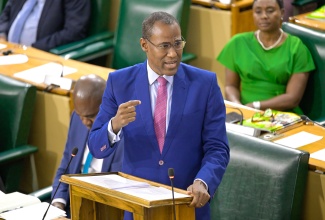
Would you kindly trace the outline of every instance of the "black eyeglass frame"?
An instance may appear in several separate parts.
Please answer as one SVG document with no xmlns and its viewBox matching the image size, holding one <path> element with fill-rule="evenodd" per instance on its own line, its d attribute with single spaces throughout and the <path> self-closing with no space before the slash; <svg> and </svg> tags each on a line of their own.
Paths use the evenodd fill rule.
<svg viewBox="0 0 325 220">
<path fill-rule="evenodd" d="M 147 41 L 158 49 L 162 51 L 168 51 L 172 46 L 176 51 L 184 49 L 186 43 L 185 39 L 181 36 L 181 40 L 176 40 L 173 44 L 169 42 L 165 42 L 157 45 L 152 42 L 147 38 L 142 38 L 146 40 L 147 40 Z M 175 47 L 176 42 L 177 43 L 180 43 L 181 41 L 182 43 L 180 48 Z M 164 46 L 169 45 L 166 47 Z"/>
</svg>

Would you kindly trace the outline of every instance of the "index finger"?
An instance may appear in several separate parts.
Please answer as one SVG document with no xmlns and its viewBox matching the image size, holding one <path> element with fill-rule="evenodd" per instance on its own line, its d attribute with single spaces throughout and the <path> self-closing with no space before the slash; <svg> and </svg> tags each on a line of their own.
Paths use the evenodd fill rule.
<svg viewBox="0 0 325 220">
<path fill-rule="evenodd" d="M 124 103 L 119 106 L 126 108 L 130 107 L 134 107 L 142 103 L 141 102 L 140 100 L 131 100 L 129 101 Z"/>
<path fill-rule="evenodd" d="M 140 100 L 131 100 L 126 103 L 131 104 L 127 106 L 136 106 L 142 103 L 141 102 Z"/>
</svg>

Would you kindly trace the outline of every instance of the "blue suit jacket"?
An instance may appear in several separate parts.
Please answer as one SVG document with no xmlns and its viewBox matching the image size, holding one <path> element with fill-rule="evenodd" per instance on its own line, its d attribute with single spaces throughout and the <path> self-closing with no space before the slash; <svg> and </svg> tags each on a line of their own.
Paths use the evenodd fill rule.
<svg viewBox="0 0 325 220">
<path fill-rule="evenodd" d="M 80 118 L 74 111 L 71 117 L 69 130 L 68 134 L 68 138 L 66 144 L 61 163 L 58 169 L 52 186 L 53 187 L 52 198 L 55 190 L 59 183 L 59 180 L 64 173 L 65 170 L 71 157 L 72 148 L 76 147 L 78 148 L 78 152 L 76 156 L 72 160 L 70 165 L 66 173 L 69 174 L 75 174 L 80 173 L 85 149 L 88 137 L 89 129 L 83 124 Z M 102 172 L 108 172 L 121 171 L 121 165 L 123 153 L 123 147 L 121 146 L 112 154 L 108 157 L 104 158 L 102 168 Z M 69 189 L 68 184 L 62 183 L 61 184 L 54 198 L 64 198 L 67 202 L 67 208 L 69 208 Z M 118 144 L 123 144 L 123 141 Z"/>
<path fill-rule="evenodd" d="M 47 51 L 55 47 L 85 38 L 87 34 L 90 19 L 91 9 L 90 0 L 46 0 L 39 22 L 37 32 L 36 41 L 32 46 L 39 49 Z M 0 33 L 4 33 L 8 35 L 9 30 L 13 22 L 22 8 L 26 0 L 8 0 L 6 5 L 0 16 Z"/>
<path fill-rule="evenodd" d="M 217 83 L 216 74 L 181 63 L 174 78 L 171 111 L 169 125 L 162 154 L 160 154 L 157 140 L 155 134 L 150 100 L 149 87 L 146 62 L 110 73 L 100 110 L 89 136 L 89 149 L 95 157 L 102 158 L 110 154 L 116 147 L 110 145 L 107 132 L 107 124 L 116 113 L 119 105 L 130 100 L 141 100 L 141 104 L 136 107 L 136 120 L 123 128 L 124 148 L 123 172 L 143 178 L 169 185 L 168 168 L 174 168 L 175 173 L 174 186 L 185 190 L 197 177 L 203 180 L 208 184 L 210 196 L 213 196 L 222 178 L 229 160 L 229 149 L 225 126 L 225 108 L 223 98 Z M 209 204 L 204 207 L 196 210 L 197 219 L 204 220 L 209 218 Z"/>
</svg>

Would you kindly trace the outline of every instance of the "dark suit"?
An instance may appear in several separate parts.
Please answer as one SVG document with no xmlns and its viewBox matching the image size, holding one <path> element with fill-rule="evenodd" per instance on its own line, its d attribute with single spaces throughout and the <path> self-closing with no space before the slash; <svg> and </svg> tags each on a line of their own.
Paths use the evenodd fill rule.
<svg viewBox="0 0 325 220">
<path fill-rule="evenodd" d="M 59 183 L 60 178 L 66 168 L 71 157 L 72 148 L 76 147 L 78 148 L 78 152 L 76 156 L 72 160 L 70 165 L 67 171 L 67 174 L 73 174 L 80 173 L 86 144 L 88 137 L 89 130 L 82 122 L 79 116 L 74 112 L 71 117 L 69 130 L 66 144 L 61 163 L 57 171 L 52 187 L 53 187 L 52 198 L 55 190 Z M 121 164 L 123 153 L 123 147 L 121 146 L 118 150 L 108 157 L 104 158 L 102 168 L 102 172 L 121 171 Z M 66 200 L 69 207 L 69 190 L 67 184 L 61 183 L 61 184 L 54 198 L 62 198 Z M 118 144 L 123 144 L 122 142 Z"/>
<path fill-rule="evenodd" d="M 43 9 L 38 26 L 37 32 L 36 41 L 32 46 L 39 49 L 47 51 L 55 47 L 75 41 L 79 40 L 86 37 L 89 24 L 91 9 L 90 0 L 46 0 Z M 22 8 L 26 0 L 8 0 L 6 5 L 0 16 L 0 33 L 4 33 L 8 36 L 9 30 L 13 22 Z"/>
<path fill-rule="evenodd" d="M 223 98 L 217 83 L 216 74 L 181 63 L 179 69 L 174 77 L 171 110 L 169 124 L 162 153 L 160 153 L 154 129 L 149 90 L 149 86 L 146 62 L 110 73 L 99 112 L 89 136 L 89 149 L 95 157 L 100 158 L 108 156 L 117 147 L 111 146 L 108 138 L 107 125 L 111 118 L 115 116 L 119 105 L 130 100 L 140 100 L 141 104 L 136 107 L 136 120 L 130 123 L 122 129 L 124 140 L 124 149 L 123 172 L 143 178 L 169 185 L 168 168 L 174 168 L 175 172 L 174 186 L 180 188 L 185 189 L 193 183 L 194 179 L 199 178 L 205 181 L 209 188 L 209 194 L 213 196 L 222 178 L 229 160 L 229 149 L 225 126 L 225 108 Z M 210 219 L 209 204 L 202 208 L 196 210 L 196 219 L 203 220 Z"/>
</svg>

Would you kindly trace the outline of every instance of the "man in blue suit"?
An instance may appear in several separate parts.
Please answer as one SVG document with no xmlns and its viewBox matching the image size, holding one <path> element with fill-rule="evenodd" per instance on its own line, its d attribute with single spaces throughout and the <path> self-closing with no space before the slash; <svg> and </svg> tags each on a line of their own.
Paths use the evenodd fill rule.
<svg viewBox="0 0 325 220">
<path fill-rule="evenodd" d="M 86 37 L 90 20 L 91 9 L 90 0 L 38 0 L 33 10 L 27 18 L 25 22 L 20 41 L 15 43 L 23 44 L 30 46 L 46 51 L 58 46 L 82 39 Z M 8 35 L 10 36 L 10 31 L 12 27 L 16 25 L 15 19 L 20 17 L 23 10 L 30 0 L 8 0 L 8 1 L 0 16 L 0 37 L 6 40 L 11 41 Z"/>
<path fill-rule="evenodd" d="M 72 115 L 66 145 L 61 163 L 57 171 L 52 188 L 53 188 L 52 197 L 59 183 L 59 180 L 64 173 L 65 170 L 71 157 L 72 148 L 78 147 L 78 153 L 72 160 L 67 172 L 69 174 L 81 173 L 82 171 L 87 172 L 98 172 L 121 171 L 121 163 L 123 151 L 123 147 L 116 148 L 116 152 L 103 159 L 92 159 L 89 168 L 85 169 L 86 159 L 89 151 L 87 145 L 89 130 L 92 126 L 98 112 L 104 90 L 106 85 L 106 81 L 97 75 L 91 74 L 92 75 L 83 76 L 76 82 L 73 94 L 73 99 L 75 110 Z M 53 200 L 52 204 L 57 207 L 67 211 L 69 215 L 69 190 L 67 184 L 62 183 L 59 188 Z M 122 142 L 118 144 L 123 144 Z"/>
<path fill-rule="evenodd" d="M 89 136 L 89 148 L 94 157 L 103 158 L 109 155 L 117 148 L 122 134 L 124 141 L 124 155 L 122 165 L 122 172 L 165 184 L 169 184 L 168 168 L 174 168 L 175 173 L 174 186 L 180 188 L 188 190 L 193 199 L 190 205 L 196 208 L 196 220 L 210 220 L 210 213 L 209 200 L 214 194 L 221 181 L 229 160 L 229 149 L 225 126 L 225 108 L 223 98 L 217 83 L 216 74 L 181 63 L 182 54 L 185 41 L 182 37 L 179 24 L 174 17 L 164 12 L 154 12 L 142 23 L 142 37 L 140 41 L 141 48 L 147 54 L 147 61 L 139 64 L 110 73 L 99 112 Z M 125 213 L 125 219 L 132 219 L 131 213 Z M 160 114 L 155 114 L 158 109 Z"/>
</svg>

